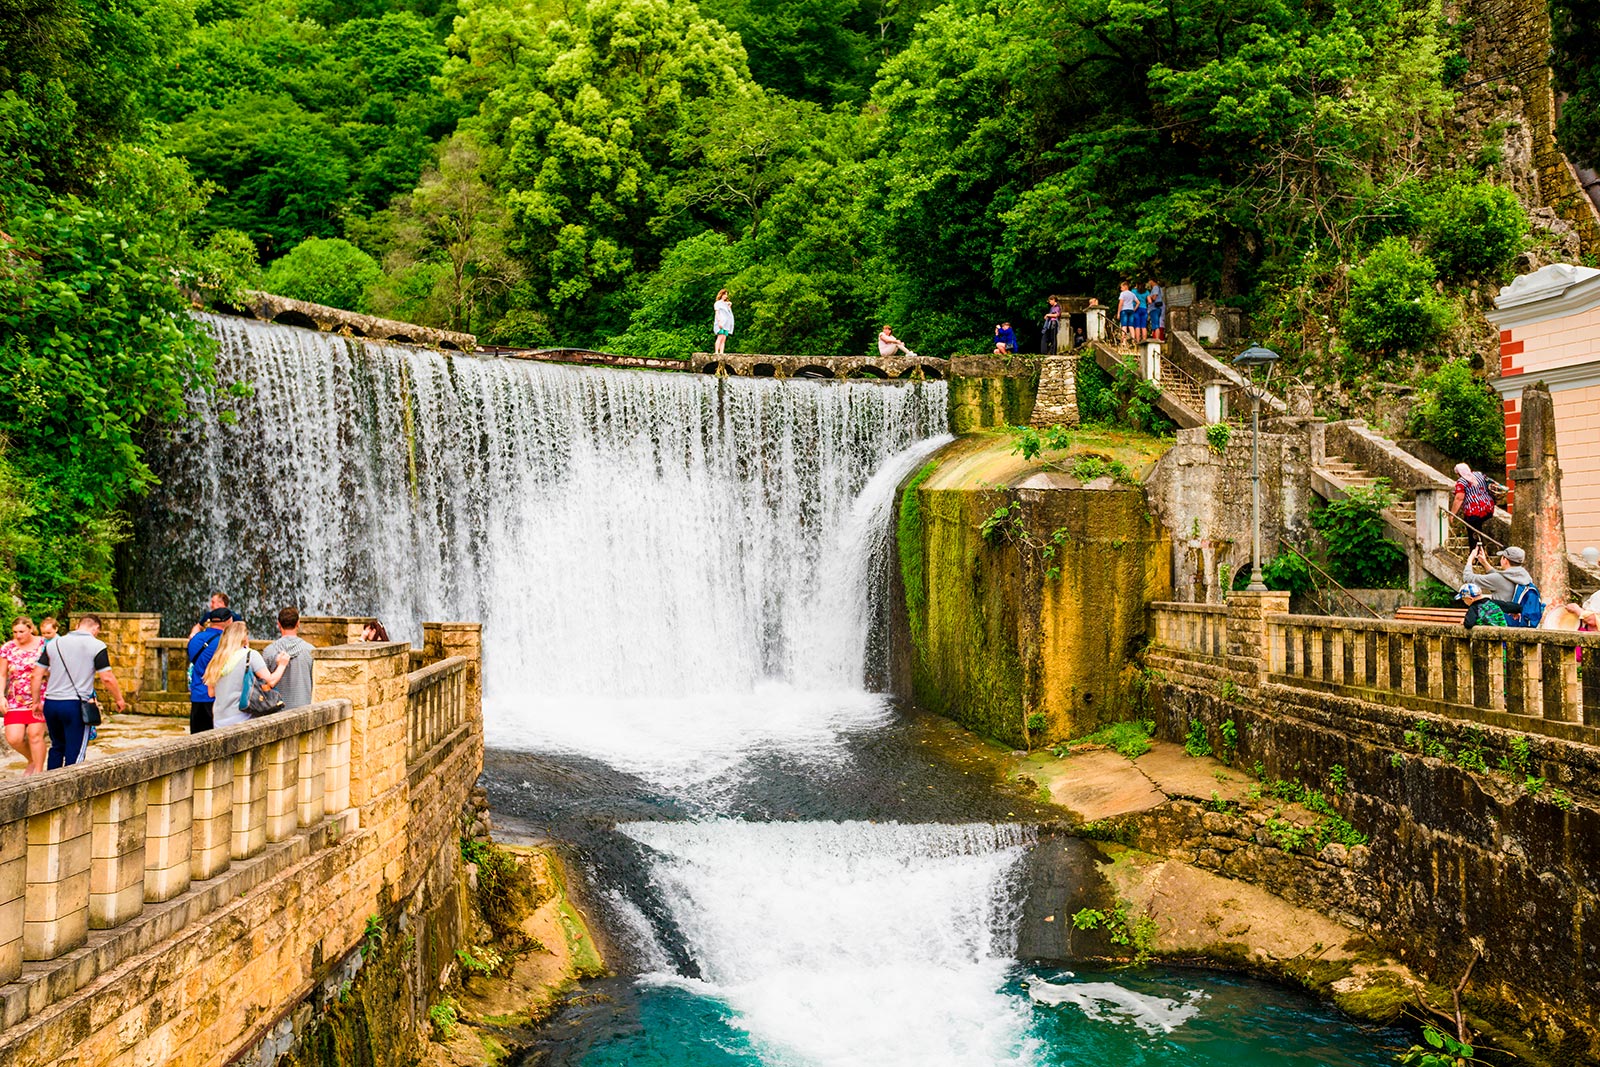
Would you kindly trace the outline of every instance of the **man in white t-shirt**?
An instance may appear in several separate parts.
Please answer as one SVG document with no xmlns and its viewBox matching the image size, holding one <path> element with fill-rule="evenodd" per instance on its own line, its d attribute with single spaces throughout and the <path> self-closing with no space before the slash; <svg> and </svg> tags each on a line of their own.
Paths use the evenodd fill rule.
<svg viewBox="0 0 1600 1067">
<path fill-rule="evenodd" d="M 80 617 L 76 629 L 47 643 L 34 670 L 35 709 L 43 714 L 51 744 L 47 762 L 47 770 L 74 764 L 85 758 L 90 728 L 83 722 L 82 703 L 95 699 L 95 679 L 103 681 L 114 698 L 117 712 L 125 710 L 126 704 L 110 664 L 107 646 L 97 638 L 102 624 L 97 616 L 89 614 Z"/>
</svg>

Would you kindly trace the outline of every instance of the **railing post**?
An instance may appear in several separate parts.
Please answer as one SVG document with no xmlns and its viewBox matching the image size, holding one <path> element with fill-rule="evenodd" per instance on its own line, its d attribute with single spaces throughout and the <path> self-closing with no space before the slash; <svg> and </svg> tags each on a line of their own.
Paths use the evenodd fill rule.
<svg viewBox="0 0 1600 1067">
<path fill-rule="evenodd" d="M 330 814 L 342 813 L 350 808 L 350 760 L 352 729 L 352 717 L 347 714 L 327 728 L 324 761 L 324 804 L 326 812 Z"/>
<path fill-rule="evenodd" d="M 482 641 L 482 624 L 474 622 L 446 622 L 440 624 L 441 658 L 461 656 L 468 660 L 466 686 L 467 713 L 470 717 L 481 720 L 481 703 L 482 693 L 481 670 L 483 652 Z"/>
<path fill-rule="evenodd" d="M 1227 395 L 1233 384 L 1225 380 L 1211 380 L 1204 385 L 1204 419 L 1209 424 L 1222 423 L 1228 420 L 1228 412 Z"/>
<path fill-rule="evenodd" d="M 24 924 L 28 850 L 27 822 L 21 818 L 0 825 L 0 984 L 8 983 L 20 975 L 24 956 Z"/>
<path fill-rule="evenodd" d="M 88 933 L 90 877 L 92 849 L 92 805 L 76 802 L 28 818 L 27 882 L 24 924 L 24 959 L 38 961 L 54 959 L 86 942 Z"/>
<path fill-rule="evenodd" d="M 1576 651 L 1563 648 L 1558 654 L 1560 659 L 1559 678 L 1560 691 L 1559 714 L 1561 721 L 1576 723 L 1582 722 L 1582 696 Z M 1549 718 L 1549 707 L 1546 711 Z"/>
<path fill-rule="evenodd" d="M 1257 689 L 1265 677 L 1269 663 L 1268 648 L 1269 631 L 1267 621 L 1270 616 L 1287 614 L 1289 601 L 1288 592 L 1242 590 L 1231 593 L 1227 602 L 1227 653 L 1240 675 L 1240 682 L 1248 689 Z"/>
<path fill-rule="evenodd" d="M 406 774 L 408 742 L 408 682 L 410 646 L 405 642 L 348 645 L 320 650 L 314 661 L 315 691 L 320 699 L 349 699 L 351 706 L 348 770 L 349 804 L 364 811 L 373 800 L 401 782 Z"/>
<path fill-rule="evenodd" d="M 326 813 L 325 805 L 326 791 L 325 762 L 329 730 L 323 726 L 299 735 L 295 740 L 298 764 L 296 776 L 296 817 L 298 825 L 303 828 L 314 826 L 322 821 Z"/>
<path fill-rule="evenodd" d="M 1504 712 L 1506 708 L 1506 687 L 1505 654 L 1501 641 L 1483 641 L 1483 653 L 1487 659 L 1487 665 L 1489 692 L 1487 693 L 1489 708 L 1497 712 Z"/>
<path fill-rule="evenodd" d="M 191 854 L 194 768 L 184 768 L 151 781 L 147 792 L 144 897 L 147 903 L 169 900 L 188 889 L 191 879 Z"/>
<path fill-rule="evenodd" d="M 1522 650 L 1523 688 L 1523 713 L 1532 717 L 1547 718 L 1544 699 L 1543 658 L 1544 644 L 1540 642 L 1524 645 Z M 1560 708 L 1556 707 L 1556 717 L 1560 716 Z"/>
<path fill-rule="evenodd" d="M 268 779 L 264 750 L 251 748 L 239 752 L 232 758 L 232 832 L 230 846 L 231 859 L 243 859 L 256 855 L 266 845 L 266 799 Z"/>
<path fill-rule="evenodd" d="M 233 812 L 233 757 L 222 757 L 197 765 L 194 769 L 192 800 L 191 855 L 191 875 L 194 880 L 207 880 L 227 869 L 231 859 Z"/>
<path fill-rule="evenodd" d="M 110 929 L 138 915 L 144 904 L 147 784 L 137 783 L 94 797 L 92 803 L 92 850 L 88 924 L 95 929 Z"/>
<path fill-rule="evenodd" d="M 264 760 L 265 784 L 265 837 L 267 842 L 278 842 L 286 839 L 295 832 L 299 824 L 297 775 L 299 759 L 299 746 L 297 738 L 289 737 L 270 743 L 261 752 Z"/>
</svg>

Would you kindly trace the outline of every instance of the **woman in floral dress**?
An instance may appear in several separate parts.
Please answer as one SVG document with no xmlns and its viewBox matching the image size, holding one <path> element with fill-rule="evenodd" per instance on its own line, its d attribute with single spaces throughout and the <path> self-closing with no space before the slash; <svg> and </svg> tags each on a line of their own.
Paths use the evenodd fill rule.
<svg viewBox="0 0 1600 1067">
<path fill-rule="evenodd" d="M 22 616 L 14 620 L 12 628 L 13 639 L 0 646 L 0 692 L 4 698 L 4 730 L 6 743 L 28 761 L 24 774 L 34 774 L 44 770 L 48 747 L 43 716 L 35 710 L 33 683 L 34 668 L 46 643 L 38 636 L 30 618 Z"/>
</svg>

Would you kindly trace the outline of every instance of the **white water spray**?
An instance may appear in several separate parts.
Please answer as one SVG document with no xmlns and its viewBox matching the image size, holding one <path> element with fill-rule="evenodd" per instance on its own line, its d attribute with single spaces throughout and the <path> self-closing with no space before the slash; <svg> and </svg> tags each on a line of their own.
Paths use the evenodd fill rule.
<svg viewBox="0 0 1600 1067">
<path fill-rule="evenodd" d="M 842 823 L 711 823 L 633 823 L 620 828 L 651 851 L 651 876 L 702 976 L 697 981 L 659 972 L 652 981 L 680 983 L 724 1000 L 768 1063 L 848 1067 L 978 1067 L 1030 1061 L 1027 1002 L 1002 996 L 1020 906 L 1011 877 L 1032 836 L 1017 826 Z"/>
</svg>

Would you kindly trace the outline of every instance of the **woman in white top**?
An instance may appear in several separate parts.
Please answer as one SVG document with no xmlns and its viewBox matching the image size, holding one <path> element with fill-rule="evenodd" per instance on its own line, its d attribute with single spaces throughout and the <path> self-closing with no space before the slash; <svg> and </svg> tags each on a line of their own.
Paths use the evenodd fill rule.
<svg viewBox="0 0 1600 1067">
<path fill-rule="evenodd" d="M 247 721 L 251 717 L 239 706 L 251 674 L 260 679 L 264 688 L 269 689 L 279 681 L 289 662 L 289 656 L 280 656 L 276 670 L 270 671 L 260 653 L 249 648 L 247 625 L 241 621 L 234 621 L 226 628 L 203 676 L 213 700 L 213 726 L 220 728 Z"/>
<path fill-rule="evenodd" d="M 724 354 L 726 340 L 734 330 L 734 318 L 732 305 L 728 290 L 723 289 L 718 292 L 714 305 L 715 354 L 719 356 Z"/>
<path fill-rule="evenodd" d="M 885 323 L 878 337 L 878 349 L 881 358 L 889 358 L 901 353 L 908 357 L 915 357 L 916 353 L 912 351 L 902 342 L 894 336 L 889 325 Z"/>
</svg>

